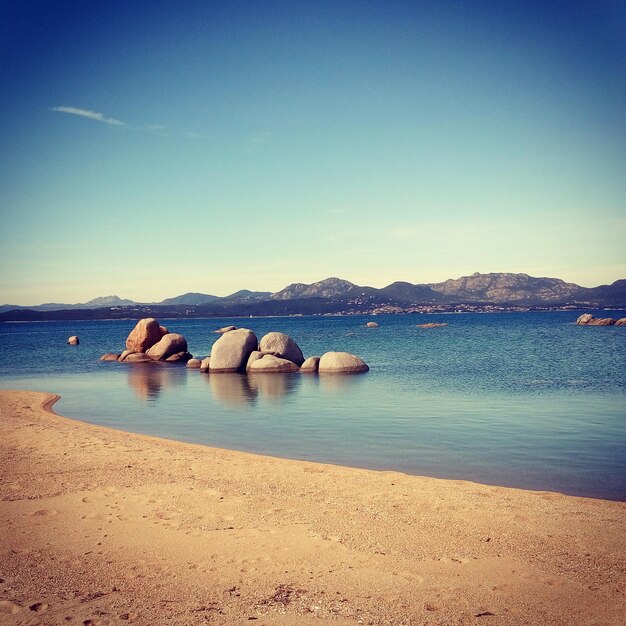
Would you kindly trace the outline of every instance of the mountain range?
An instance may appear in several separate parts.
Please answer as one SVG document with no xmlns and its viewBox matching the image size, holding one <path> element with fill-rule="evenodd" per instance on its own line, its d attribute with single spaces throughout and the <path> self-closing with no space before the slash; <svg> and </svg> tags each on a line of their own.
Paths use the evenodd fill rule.
<svg viewBox="0 0 626 626">
<path fill-rule="evenodd" d="M 456 279 L 450 279 L 439 283 L 419 284 L 396 282 L 382 288 L 360 286 L 343 279 L 331 277 L 311 284 L 294 283 L 275 293 L 241 290 L 225 297 L 193 292 L 151 303 L 141 303 L 113 296 L 100 297 L 84 303 L 70 304 L 48 303 L 36 306 L 0 305 L 0 321 L 36 319 L 88 319 L 133 317 L 153 315 L 176 317 L 188 316 L 281 315 L 397 312 L 542 308 L 615 308 L 626 307 L 626 279 L 618 280 L 609 285 L 587 288 L 555 278 L 535 277 L 520 273 L 475 273 Z"/>
</svg>

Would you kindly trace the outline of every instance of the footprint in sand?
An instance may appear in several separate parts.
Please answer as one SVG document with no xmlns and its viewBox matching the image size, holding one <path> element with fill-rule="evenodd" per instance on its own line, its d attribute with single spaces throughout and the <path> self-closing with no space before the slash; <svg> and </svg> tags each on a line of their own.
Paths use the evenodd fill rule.
<svg viewBox="0 0 626 626">
<path fill-rule="evenodd" d="M 39 509 L 30 514 L 32 516 L 50 516 L 57 515 L 58 511 L 51 509 Z"/>
</svg>

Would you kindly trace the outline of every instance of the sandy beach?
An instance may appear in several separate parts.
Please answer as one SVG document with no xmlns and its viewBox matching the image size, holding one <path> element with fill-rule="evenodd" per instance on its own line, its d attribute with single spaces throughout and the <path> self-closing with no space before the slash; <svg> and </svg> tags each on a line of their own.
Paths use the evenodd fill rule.
<svg viewBox="0 0 626 626">
<path fill-rule="evenodd" d="M 273 458 L 182 443 L 108 429 L 61 417 L 50 411 L 56 397 L 32 392 L 0 391 L 0 623 L 22 625 L 198 624 L 319 625 L 513 624 L 618 625 L 626 619 L 626 503 L 365 470 Z"/>
</svg>

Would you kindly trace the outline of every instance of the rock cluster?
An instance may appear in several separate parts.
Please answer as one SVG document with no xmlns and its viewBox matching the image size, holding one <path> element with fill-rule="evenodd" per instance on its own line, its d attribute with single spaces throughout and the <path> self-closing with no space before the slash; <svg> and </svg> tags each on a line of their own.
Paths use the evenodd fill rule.
<svg viewBox="0 0 626 626">
<path fill-rule="evenodd" d="M 447 323 L 443 323 L 429 322 L 430 323 L 425 323 L 416 325 L 417 327 L 422 328 L 431 328 L 444 327 L 448 325 Z"/>
<path fill-rule="evenodd" d="M 193 356 L 187 352 L 187 341 L 182 335 L 175 333 L 170 333 L 167 328 L 160 326 L 157 320 L 153 318 L 140 319 L 126 339 L 126 348 L 121 354 L 111 353 L 105 354 L 99 359 L 105 361 L 114 361 L 131 363 L 156 361 L 179 362 L 188 362 Z"/>
<path fill-rule="evenodd" d="M 576 324 L 579 325 L 602 326 L 608 326 L 613 325 L 622 326 L 626 326 L 626 318 L 621 318 L 616 320 L 612 318 L 594 318 L 592 314 L 587 313 L 582 315 L 577 319 Z"/>
<path fill-rule="evenodd" d="M 214 343 L 209 362 L 209 373 L 237 372 L 262 373 L 284 373 L 289 372 L 316 373 L 355 373 L 368 371 L 369 367 L 359 357 L 343 352 L 329 352 L 320 357 L 315 356 L 305 359 L 301 349 L 292 338 L 282 332 L 269 332 L 259 340 L 250 329 L 237 328 L 226 332 Z"/>
<path fill-rule="evenodd" d="M 130 363 L 158 361 L 175 362 L 185 362 L 189 368 L 213 374 L 239 372 L 262 373 L 286 373 L 291 372 L 314 373 L 358 373 L 368 371 L 369 367 L 362 359 L 346 352 L 328 352 L 320 357 L 314 356 L 305 359 L 301 349 L 292 338 L 282 332 L 269 332 L 259 340 L 252 330 L 232 326 L 219 329 L 220 336 L 213 345 L 210 357 L 202 359 L 192 357 L 187 350 L 187 341 L 182 335 L 170 332 L 151 317 L 139 321 L 126 339 L 126 349 L 120 354 L 107 352 L 99 360 Z"/>
</svg>

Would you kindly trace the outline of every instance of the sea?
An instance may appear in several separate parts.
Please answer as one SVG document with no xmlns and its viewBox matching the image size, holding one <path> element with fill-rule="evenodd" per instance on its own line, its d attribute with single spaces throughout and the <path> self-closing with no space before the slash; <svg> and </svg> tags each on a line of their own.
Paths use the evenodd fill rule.
<svg viewBox="0 0 626 626">
<path fill-rule="evenodd" d="M 587 327 L 574 325 L 580 311 L 546 312 L 186 319 L 159 319 L 160 323 L 187 338 L 190 353 L 200 357 L 210 354 L 217 328 L 230 324 L 252 329 L 260 339 L 268 331 L 286 332 L 300 345 L 306 357 L 330 351 L 348 351 L 367 361 L 370 372 L 354 375 L 256 374 L 208 374 L 177 364 L 131 364 L 98 361 L 103 352 L 121 352 L 134 320 L 0 323 L 0 388 L 40 390 L 62 396 L 53 409 L 60 414 L 99 425 L 189 442 L 290 458 L 521 488 L 626 501 L 626 327 Z M 81 337 L 78 347 L 65 344 L 70 334 Z M 601 316 L 626 317 L 626 311 L 609 311 Z M 448 325 L 435 328 L 419 328 L 428 321 Z M 366 328 L 367 321 L 377 321 L 379 328 Z"/>
</svg>

